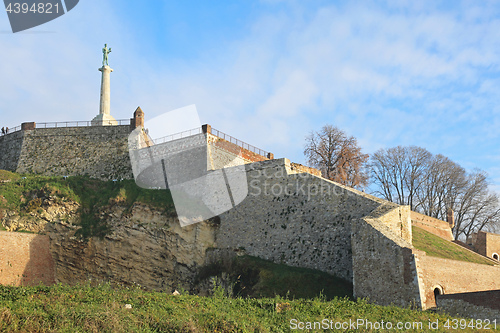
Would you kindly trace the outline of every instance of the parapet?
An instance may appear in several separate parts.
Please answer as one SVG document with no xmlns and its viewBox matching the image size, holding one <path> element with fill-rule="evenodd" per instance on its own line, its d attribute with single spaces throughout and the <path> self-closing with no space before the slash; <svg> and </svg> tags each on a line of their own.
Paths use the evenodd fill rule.
<svg viewBox="0 0 500 333">
<path fill-rule="evenodd" d="M 435 218 L 431 217 L 412 211 L 411 214 L 412 225 L 419 227 L 433 234 L 450 241 L 453 241 L 454 239 L 451 228 L 449 223 Z"/>
</svg>

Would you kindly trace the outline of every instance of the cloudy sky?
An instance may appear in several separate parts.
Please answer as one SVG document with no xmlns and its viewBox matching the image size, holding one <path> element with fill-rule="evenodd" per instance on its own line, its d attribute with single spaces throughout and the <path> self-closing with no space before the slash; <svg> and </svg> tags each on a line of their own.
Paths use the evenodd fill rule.
<svg viewBox="0 0 500 333">
<path fill-rule="evenodd" d="M 13 127 L 28 121 L 42 122 L 91 119 L 98 114 L 100 81 L 101 50 L 105 42 L 113 48 L 108 60 L 114 71 L 111 75 L 111 113 L 117 119 L 128 119 L 139 105 L 150 119 L 176 108 L 192 104 L 196 105 L 201 121 L 249 143 L 300 163 L 304 163 L 303 148 L 305 135 L 327 124 L 335 125 L 356 137 L 366 153 L 399 145 L 416 145 L 449 157 L 468 169 L 479 168 L 488 171 L 496 189 L 500 191 L 500 3 L 496 1 L 315 1 L 246 0 L 216 1 L 146 1 L 82 0 L 73 10 L 55 20 L 24 32 L 12 34 L 6 12 L 0 14 L 0 126 Z"/>
</svg>

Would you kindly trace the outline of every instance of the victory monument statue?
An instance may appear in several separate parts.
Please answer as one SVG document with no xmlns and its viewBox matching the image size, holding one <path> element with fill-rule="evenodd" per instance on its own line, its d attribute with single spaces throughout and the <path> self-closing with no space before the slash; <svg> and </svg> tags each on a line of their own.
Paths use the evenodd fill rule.
<svg viewBox="0 0 500 333">
<path fill-rule="evenodd" d="M 103 49 L 102 48 L 103 56 L 103 66 L 109 66 L 108 61 L 108 56 L 110 52 L 111 54 L 111 48 L 108 48 L 106 43 Z"/>
<path fill-rule="evenodd" d="M 108 48 L 106 43 L 102 50 L 103 56 L 102 67 L 97 70 L 102 71 L 101 87 L 100 102 L 100 106 L 99 113 L 92 121 L 92 126 L 102 126 L 117 125 L 117 121 L 111 116 L 110 111 L 110 73 L 114 70 L 109 67 L 108 60 L 109 53 L 111 53 L 111 48 Z"/>
</svg>

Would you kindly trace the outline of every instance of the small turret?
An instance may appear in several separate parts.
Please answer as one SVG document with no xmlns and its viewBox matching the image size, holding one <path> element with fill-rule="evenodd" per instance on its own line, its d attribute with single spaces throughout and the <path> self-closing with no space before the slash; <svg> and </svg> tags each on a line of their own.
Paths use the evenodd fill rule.
<svg viewBox="0 0 500 333">
<path fill-rule="evenodd" d="M 133 130 L 138 127 L 143 127 L 144 125 L 144 113 L 140 107 L 139 108 L 138 106 L 133 115 L 134 116 L 131 120 L 130 124 L 131 126 L 131 130 Z"/>
</svg>

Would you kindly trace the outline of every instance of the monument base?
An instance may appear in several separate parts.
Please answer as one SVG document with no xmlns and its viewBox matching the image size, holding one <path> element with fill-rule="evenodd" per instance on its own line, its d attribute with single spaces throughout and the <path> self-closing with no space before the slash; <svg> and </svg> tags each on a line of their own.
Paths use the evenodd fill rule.
<svg viewBox="0 0 500 333">
<path fill-rule="evenodd" d="M 91 124 L 93 126 L 113 126 L 118 125 L 118 124 L 115 118 L 112 116 L 108 114 L 99 114 L 94 118 L 92 119 Z"/>
</svg>

